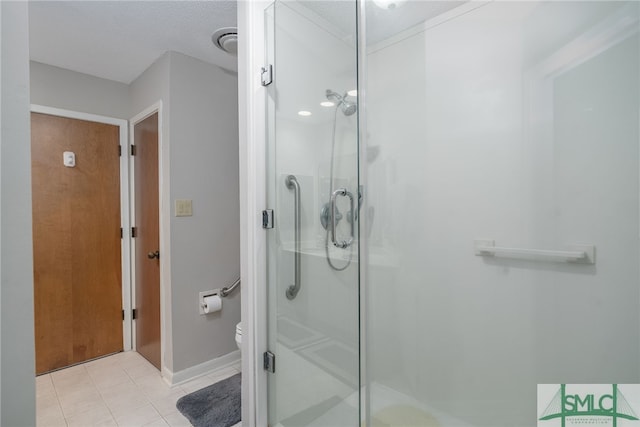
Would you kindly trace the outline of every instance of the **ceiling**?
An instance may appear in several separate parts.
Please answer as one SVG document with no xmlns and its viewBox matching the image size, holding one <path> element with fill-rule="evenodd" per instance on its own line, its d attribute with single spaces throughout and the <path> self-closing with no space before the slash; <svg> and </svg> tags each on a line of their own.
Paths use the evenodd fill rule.
<svg viewBox="0 0 640 427">
<path fill-rule="evenodd" d="M 380 8 L 376 3 L 392 3 L 392 0 L 366 1 L 365 13 L 366 27 L 366 45 L 370 46 L 389 38 L 407 29 L 424 22 L 459 6 L 467 1 L 445 0 L 411 0 L 404 2 L 399 2 L 402 6 L 391 9 Z M 310 9 L 346 34 L 353 33 L 356 27 L 356 6 L 355 2 L 335 0 L 327 0 L 321 1 L 313 0 L 304 3 L 306 7 Z"/>
<path fill-rule="evenodd" d="M 111 80 L 129 84 L 166 51 L 176 51 L 232 71 L 237 71 L 237 57 L 220 50 L 212 44 L 211 35 L 220 27 L 236 27 L 237 2 L 233 0 L 218 0 L 196 1 L 186 0 L 162 1 L 150 0 L 142 1 L 100 0 L 32 1 L 29 5 L 30 56 L 32 60 Z M 410 1 L 395 10 L 380 9 L 372 2 L 367 4 L 367 44 L 371 45 L 459 5 L 464 2 L 450 0 L 446 1 Z M 335 0 L 312 0 L 301 3 L 343 34 L 354 34 L 356 2 Z"/>
<path fill-rule="evenodd" d="M 236 27 L 236 1 L 220 0 L 203 1 L 29 1 L 30 56 L 31 60 L 107 79 L 129 84 L 166 51 L 176 51 L 232 71 L 237 71 L 237 58 L 216 48 L 211 41 L 211 35 L 220 27 Z"/>
</svg>

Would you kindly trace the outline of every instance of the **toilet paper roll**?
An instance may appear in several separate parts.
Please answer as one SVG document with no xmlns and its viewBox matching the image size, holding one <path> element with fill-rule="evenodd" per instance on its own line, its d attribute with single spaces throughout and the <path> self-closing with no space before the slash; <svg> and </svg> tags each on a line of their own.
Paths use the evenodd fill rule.
<svg viewBox="0 0 640 427">
<path fill-rule="evenodd" d="M 204 298 L 204 305 L 203 310 L 205 314 L 216 312 L 221 310 L 222 306 L 222 301 L 219 295 L 213 295 Z"/>
</svg>

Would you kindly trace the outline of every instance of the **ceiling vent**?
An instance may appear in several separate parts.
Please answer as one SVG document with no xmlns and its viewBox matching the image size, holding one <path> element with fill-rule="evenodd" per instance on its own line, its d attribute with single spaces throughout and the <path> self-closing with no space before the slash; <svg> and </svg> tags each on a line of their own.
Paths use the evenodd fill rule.
<svg viewBox="0 0 640 427">
<path fill-rule="evenodd" d="M 237 55 L 237 27 L 226 27 L 217 30 L 213 34 L 211 39 L 215 46 L 224 51 L 232 55 Z"/>
</svg>

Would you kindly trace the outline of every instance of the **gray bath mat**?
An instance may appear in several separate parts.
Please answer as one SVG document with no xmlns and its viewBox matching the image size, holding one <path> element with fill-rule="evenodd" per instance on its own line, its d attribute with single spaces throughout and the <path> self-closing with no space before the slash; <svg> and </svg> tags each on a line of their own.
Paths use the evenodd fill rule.
<svg viewBox="0 0 640 427">
<path fill-rule="evenodd" d="M 229 427 L 241 422 L 241 374 L 237 374 L 224 380 L 184 396 L 179 399 L 176 404 L 177 409 L 188 419 L 194 427 Z"/>
</svg>

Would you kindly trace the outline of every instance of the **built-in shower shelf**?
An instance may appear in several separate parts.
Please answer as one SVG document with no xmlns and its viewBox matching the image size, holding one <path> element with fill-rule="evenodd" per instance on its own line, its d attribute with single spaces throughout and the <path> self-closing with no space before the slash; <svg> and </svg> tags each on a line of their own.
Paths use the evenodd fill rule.
<svg viewBox="0 0 640 427">
<path fill-rule="evenodd" d="M 368 248 L 367 258 L 370 265 L 390 267 L 394 267 L 398 265 L 399 261 L 397 253 L 393 249 L 375 246 Z M 302 255 L 316 257 L 326 259 L 326 252 L 324 246 L 324 242 L 303 241 L 301 245 L 300 251 Z M 349 249 L 336 249 L 331 246 L 331 255 L 332 259 L 346 261 L 351 257 L 352 262 L 357 263 L 359 258 L 356 254 L 356 248 L 351 254 Z M 296 250 L 293 242 L 283 242 L 281 245 L 281 250 L 292 253 Z"/>
<path fill-rule="evenodd" d="M 300 253 L 303 255 L 324 258 L 326 257 L 326 255 L 324 247 L 314 241 L 306 242 L 303 241 L 300 246 Z M 350 254 L 349 250 L 335 250 L 334 251 L 332 247 L 331 257 L 337 259 L 348 260 Z M 293 242 L 284 242 L 281 247 L 283 251 L 288 252 L 295 253 L 296 250 Z"/>
<path fill-rule="evenodd" d="M 563 262 L 586 264 L 595 264 L 595 257 L 596 249 L 595 245 L 577 244 L 569 245 L 567 250 L 554 250 L 510 247 L 496 246 L 494 240 L 478 239 L 474 241 L 475 255 L 482 256 L 513 258 L 540 261 Z"/>
</svg>

